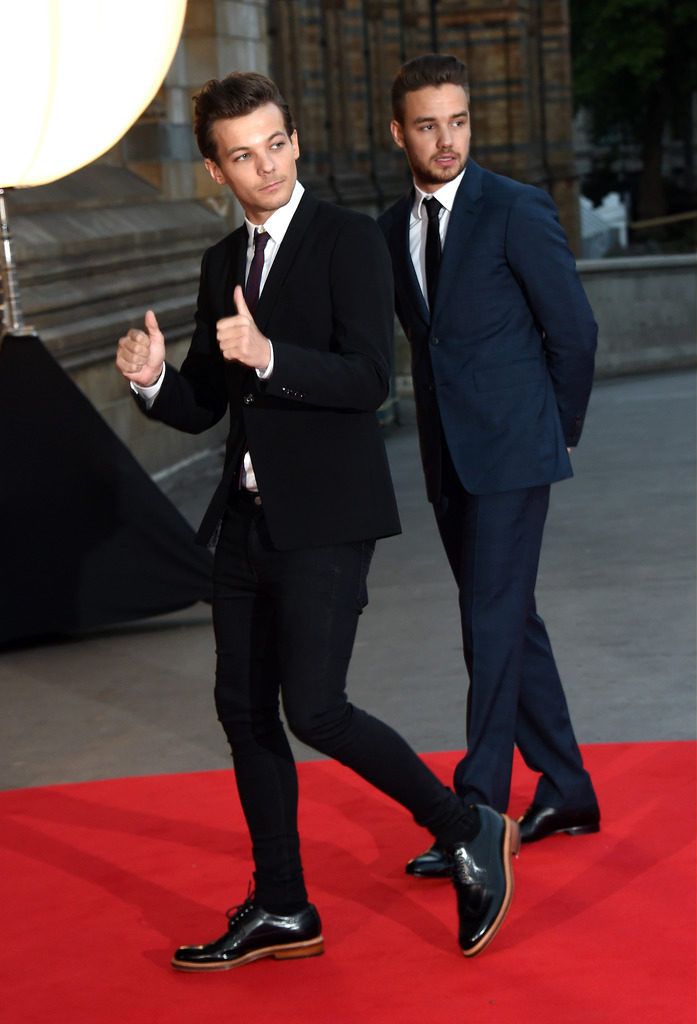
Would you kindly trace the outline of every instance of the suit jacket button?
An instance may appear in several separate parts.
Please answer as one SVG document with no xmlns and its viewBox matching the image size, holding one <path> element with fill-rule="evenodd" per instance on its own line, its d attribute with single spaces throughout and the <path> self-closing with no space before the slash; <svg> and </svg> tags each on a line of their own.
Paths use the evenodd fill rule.
<svg viewBox="0 0 697 1024">
<path fill-rule="evenodd" d="M 439 339 L 434 336 L 430 338 L 430 344 L 435 346 L 439 344 Z"/>
<path fill-rule="evenodd" d="M 248 393 L 248 394 L 244 395 L 243 400 L 244 404 L 247 405 L 252 405 L 254 402 L 254 397 L 253 395 Z"/>
</svg>

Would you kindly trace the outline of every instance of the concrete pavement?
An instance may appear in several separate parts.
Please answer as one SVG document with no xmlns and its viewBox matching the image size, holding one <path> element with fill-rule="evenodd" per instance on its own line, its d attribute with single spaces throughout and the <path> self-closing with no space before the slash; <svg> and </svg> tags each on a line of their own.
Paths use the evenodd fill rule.
<svg viewBox="0 0 697 1024">
<path fill-rule="evenodd" d="M 687 739 L 695 736 L 695 383 L 692 371 L 599 382 L 595 389 L 582 443 L 574 457 L 575 479 L 554 486 L 537 599 L 554 645 L 580 742 Z M 69 641 L 0 653 L 0 683 L 3 708 L 0 724 L 0 788 L 108 777 L 229 767 L 228 751 L 212 707 L 213 645 L 208 606 Z M 464 741 L 465 690 L 455 591 L 424 494 L 411 404 L 406 402 L 402 425 L 389 430 L 387 442 L 405 533 L 379 544 L 370 577 L 370 603 L 362 619 L 350 674 L 350 698 L 395 725 L 419 750 L 460 749 Z M 163 486 L 192 522 L 200 515 L 218 475 L 219 456 L 202 461 L 163 482 Z M 299 758 L 316 756 L 296 743 Z"/>
</svg>

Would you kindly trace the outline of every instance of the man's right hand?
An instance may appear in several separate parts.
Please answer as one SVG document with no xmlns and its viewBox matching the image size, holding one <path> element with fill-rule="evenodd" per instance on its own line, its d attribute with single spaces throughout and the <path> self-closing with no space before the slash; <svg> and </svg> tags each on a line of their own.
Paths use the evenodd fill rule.
<svg viewBox="0 0 697 1024">
<path fill-rule="evenodd" d="M 126 379 L 142 387 L 147 387 L 155 384 L 161 374 L 165 357 L 165 341 L 153 310 L 147 310 L 144 320 L 145 331 L 133 328 L 118 340 L 116 366 Z"/>
</svg>

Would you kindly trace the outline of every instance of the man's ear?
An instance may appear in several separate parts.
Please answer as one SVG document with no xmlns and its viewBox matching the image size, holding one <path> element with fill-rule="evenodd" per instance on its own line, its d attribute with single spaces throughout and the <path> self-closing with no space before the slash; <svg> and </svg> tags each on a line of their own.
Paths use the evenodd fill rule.
<svg viewBox="0 0 697 1024">
<path fill-rule="evenodd" d="M 394 141 L 399 148 L 404 149 L 404 135 L 402 125 L 397 120 L 393 119 L 390 123 L 390 131 Z"/>
<path fill-rule="evenodd" d="M 206 158 L 204 161 L 204 165 L 212 179 L 218 184 L 221 185 L 225 184 L 225 179 L 219 167 L 213 160 Z"/>
<path fill-rule="evenodd" d="M 297 130 L 294 130 L 290 136 L 290 140 L 294 157 L 296 160 L 299 159 L 300 153 L 299 142 L 298 137 Z"/>
</svg>

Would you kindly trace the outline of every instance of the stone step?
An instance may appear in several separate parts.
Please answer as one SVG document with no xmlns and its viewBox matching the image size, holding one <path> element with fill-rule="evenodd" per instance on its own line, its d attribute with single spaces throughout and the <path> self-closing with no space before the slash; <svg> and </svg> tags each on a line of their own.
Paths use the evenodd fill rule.
<svg viewBox="0 0 697 1024">
<path fill-rule="evenodd" d="M 79 272 L 82 280 L 87 283 L 92 277 L 150 265 L 156 261 L 160 263 L 186 258 L 194 260 L 199 266 L 203 250 L 214 238 L 207 234 L 170 238 L 164 244 L 154 238 L 136 247 L 129 246 L 125 248 L 112 247 L 102 251 L 63 257 L 50 257 L 38 254 L 19 264 L 19 274 L 23 291 L 34 284 L 44 284 L 69 278 Z"/>
<path fill-rule="evenodd" d="M 94 315 L 83 315 L 59 324 L 49 324 L 43 327 L 37 326 L 42 339 L 49 349 L 68 370 L 85 364 L 113 361 L 117 340 L 129 326 L 142 325 L 146 305 L 129 301 L 112 310 Z M 172 342 L 190 334 L 192 329 L 195 294 L 191 292 L 187 295 L 179 295 L 159 298 L 155 304 L 159 323 L 168 341 Z"/>
<path fill-rule="evenodd" d="M 120 249 L 145 249 L 149 246 L 173 243 L 183 238 L 216 240 L 229 230 L 224 221 L 202 203 L 191 201 L 163 201 L 146 204 L 44 212 L 27 216 L 10 216 L 10 229 L 14 240 L 15 258 L 19 267 L 36 262 L 69 258 L 83 258 Z"/>
<path fill-rule="evenodd" d="M 157 303 L 163 297 L 176 294 L 185 297 L 192 312 L 200 263 L 198 257 L 180 259 L 151 259 L 145 264 L 91 275 L 87 282 L 78 264 L 63 278 L 21 289 L 25 314 L 39 325 L 59 326 L 78 316 L 89 316 L 112 309 L 122 311 L 125 299 L 132 305 L 148 306 Z"/>
</svg>

